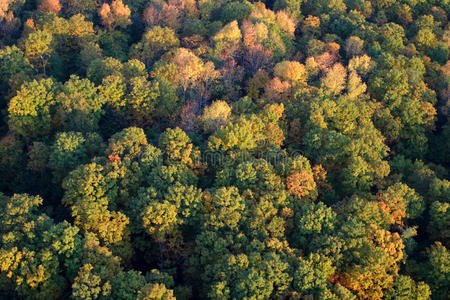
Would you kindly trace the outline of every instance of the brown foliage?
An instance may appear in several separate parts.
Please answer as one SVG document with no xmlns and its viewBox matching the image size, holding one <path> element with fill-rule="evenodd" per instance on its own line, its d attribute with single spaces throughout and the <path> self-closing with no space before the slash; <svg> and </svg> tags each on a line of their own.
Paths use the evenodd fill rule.
<svg viewBox="0 0 450 300">
<path fill-rule="evenodd" d="M 304 19 L 302 23 L 301 29 L 304 34 L 319 34 L 320 32 L 320 17 L 310 15 Z"/>
<path fill-rule="evenodd" d="M 257 43 L 257 36 L 254 24 L 247 20 L 243 20 L 241 28 L 242 28 L 243 42 L 243 43 L 245 47 L 249 47 Z"/>
<path fill-rule="evenodd" d="M 284 135 L 283 130 L 278 126 L 271 123 L 267 124 L 266 133 L 268 140 L 270 140 L 272 144 L 278 145 L 280 146 L 282 145 L 285 138 Z"/>
<path fill-rule="evenodd" d="M 395 224 L 403 225 L 403 219 L 406 218 L 406 208 L 403 204 L 398 202 L 390 203 L 388 204 L 382 201 L 378 201 L 378 205 L 381 210 L 382 211 L 386 213 L 386 216 L 389 216 L 390 220 L 389 221 L 390 223 Z M 391 204 L 395 204 L 392 207 Z"/>
<path fill-rule="evenodd" d="M 378 227 L 372 224 L 370 230 L 369 235 L 369 239 L 382 251 L 391 259 L 387 263 L 388 269 L 394 269 L 394 270 L 398 268 L 397 263 L 402 260 L 404 255 L 403 251 L 404 247 L 403 241 L 399 234 L 396 232 L 393 233 L 387 230 Z"/>
<path fill-rule="evenodd" d="M 112 25 L 111 9 L 110 5 L 107 3 L 103 3 L 103 5 L 99 8 L 98 13 L 100 17 L 102 20 L 103 25 L 108 26 Z"/>
<path fill-rule="evenodd" d="M 147 26 L 154 26 L 160 23 L 160 10 L 156 7 L 153 5 L 151 5 L 144 10 L 143 15 L 143 19 Z"/>
<path fill-rule="evenodd" d="M 185 90 L 190 86 L 194 85 L 200 78 L 203 70 L 203 64 L 202 60 L 193 54 L 190 50 L 183 48 L 179 48 L 172 59 L 172 63 L 177 67 L 178 81 L 179 85 Z"/>
<path fill-rule="evenodd" d="M 330 183 L 329 184 L 326 177 L 327 173 L 327 172 L 323 167 L 322 165 L 315 165 L 312 170 L 314 179 L 318 186 L 320 190 L 327 192 L 332 191 L 333 189 Z"/>
<path fill-rule="evenodd" d="M 270 50 L 267 49 L 259 44 L 249 47 L 244 53 L 244 66 L 248 73 L 251 75 L 255 74 L 259 69 L 268 69 L 272 62 L 273 56 Z"/>
<path fill-rule="evenodd" d="M 222 76 L 223 81 L 223 85 L 226 92 L 228 98 L 232 99 L 236 99 L 240 94 L 240 89 L 242 81 L 244 77 L 244 73 L 245 71 L 243 67 L 238 65 L 235 60 L 228 60 L 225 65 L 220 71 Z"/>
<path fill-rule="evenodd" d="M 21 24 L 20 19 L 15 17 L 12 11 L 9 11 L 0 23 L 0 37 L 3 36 L 9 36 L 14 34 L 18 32 L 20 28 Z M 1 14 L 1 8 L 0 10 L 0 14 Z M 0 15 L 0 20 L 1 20 L 1 16 Z"/>
<path fill-rule="evenodd" d="M 269 77 L 266 71 L 259 69 L 256 73 L 248 82 L 247 89 L 248 96 L 249 96 L 253 99 L 258 99 L 260 95 L 264 90 L 265 87 L 269 81 Z"/>
<path fill-rule="evenodd" d="M 265 88 L 265 90 L 264 97 L 273 101 L 278 102 L 285 102 L 289 100 L 291 85 L 290 83 L 286 81 L 282 81 L 277 77 L 276 77 L 271 80 L 268 83 Z"/>
<path fill-rule="evenodd" d="M 363 46 L 363 42 L 360 38 L 355 36 L 352 36 L 347 39 L 345 50 L 347 55 L 347 57 L 359 56 L 362 54 Z"/>
<path fill-rule="evenodd" d="M 192 132 L 198 130 L 198 119 L 201 113 L 201 109 L 199 103 L 195 101 L 190 100 L 185 103 L 182 108 L 180 116 L 181 118 L 181 127 L 184 131 L 188 132 Z"/>
<path fill-rule="evenodd" d="M 406 25 L 413 21 L 413 19 L 410 6 L 409 6 L 406 4 L 401 5 L 401 4 L 394 8 L 395 13 L 399 21 L 404 25 Z"/>
<path fill-rule="evenodd" d="M 207 52 L 203 50 L 207 47 L 207 43 L 204 38 L 201 35 L 197 34 L 193 34 L 195 35 L 187 36 L 182 38 L 181 43 L 182 47 L 187 48 L 193 50 L 196 55 L 204 54 Z"/>
<path fill-rule="evenodd" d="M 295 19 L 290 17 L 289 16 L 285 11 L 282 10 L 277 12 L 276 17 L 276 21 L 280 28 L 284 31 L 288 33 L 289 35 L 294 36 L 295 29 L 296 27 L 296 23 L 297 23 Z"/>
<path fill-rule="evenodd" d="M 326 52 L 327 51 L 333 54 L 334 55 L 339 56 L 340 45 L 334 42 L 330 42 L 325 45 Z"/>
<path fill-rule="evenodd" d="M 442 8 L 437 6 L 433 6 L 431 10 L 431 12 L 435 20 L 444 24 L 446 24 L 448 21 L 448 17 L 446 11 Z"/>
<path fill-rule="evenodd" d="M 174 30 L 178 30 L 183 23 L 185 18 L 189 18 L 196 19 L 199 17 L 199 12 L 197 8 L 195 0 L 170 0 L 166 2 L 164 1 L 152 1 L 153 3 L 144 10 L 143 15 L 143 19 L 147 26 L 151 27 L 156 26 L 168 27 Z"/>
<path fill-rule="evenodd" d="M 120 156 L 119 156 L 116 154 L 110 154 L 108 157 L 110 163 L 113 163 L 115 161 L 119 161 L 121 160 Z"/>
<path fill-rule="evenodd" d="M 330 52 L 325 52 L 321 54 L 316 56 L 315 59 L 315 60 L 318 64 L 319 68 L 323 71 L 325 71 L 329 69 L 336 63 L 338 59 L 337 55 L 334 54 Z"/>
<path fill-rule="evenodd" d="M 305 83 L 307 76 L 305 66 L 300 63 L 296 61 L 284 61 L 277 64 L 274 69 L 274 75 L 278 77 L 283 81 L 287 81 L 292 84 L 301 83 L 299 84 Z"/>
<path fill-rule="evenodd" d="M 289 134 L 289 138 L 292 140 L 296 143 L 300 144 L 301 142 L 302 131 L 301 120 L 300 118 L 296 118 L 290 123 Z"/>
<path fill-rule="evenodd" d="M 180 26 L 181 11 L 176 7 L 177 6 L 164 4 L 161 10 L 159 18 L 161 21 L 161 25 L 169 27 L 175 30 L 177 30 Z"/>
<path fill-rule="evenodd" d="M 62 7 L 59 0 L 41 0 L 39 6 L 38 5 L 38 10 L 45 13 L 53 12 L 57 15 L 60 11 Z"/>
</svg>

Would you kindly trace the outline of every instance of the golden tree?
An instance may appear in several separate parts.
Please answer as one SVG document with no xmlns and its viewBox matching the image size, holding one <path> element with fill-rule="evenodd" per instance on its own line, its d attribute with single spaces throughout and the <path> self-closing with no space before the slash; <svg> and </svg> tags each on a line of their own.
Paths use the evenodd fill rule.
<svg viewBox="0 0 450 300">
<path fill-rule="evenodd" d="M 292 174 L 287 177 L 286 180 L 287 187 L 291 194 L 295 195 L 299 198 L 306 196 L 313 190 L 316 188 L 316 184 L 314 180 L 313 175 L 305 171 L 301 171 Z"/>
<path fill-rule="evenodd" d="M 108 28 L 109 30 L 113 30 L 116 26 L 124 28 L 131 24 L 131 20 L 129 19 L 131 12 L 128 6 L 123 4 L 122 0 L 114 0 L 111 4 L 105 3 L 99 8 L 98 13 L 102 21 L 102 24 Z"/>
<path fill-rule="evenodd" d="M 274 68 L 274 72 L 275 76 L 279 77 L 281 80 L 290 82 L 291 84 L 298 83 L 304 83 L 307 76 L 305 66 L 300 63 L 296 61 L 284 61 L 277 64 Z"/>
<path fill-rule="evenodd" d="M 204 112 L 201 118 L 202 119 L 205 131 L 209 132 L 213 132 L 217 130 L 220 126 L 226 125 L 231 114 L 231 107 L 225 101 L 219 100 L 213 102 L 210 106 L 205 108 Z"/>
</svg>

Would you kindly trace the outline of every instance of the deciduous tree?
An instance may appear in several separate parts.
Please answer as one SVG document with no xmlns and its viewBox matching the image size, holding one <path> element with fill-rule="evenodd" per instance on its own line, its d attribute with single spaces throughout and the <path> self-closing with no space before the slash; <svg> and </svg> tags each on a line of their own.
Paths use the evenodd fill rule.
<svg viewBox="0 0 450 300">
<path fill-rule="evenodd" d="M 46 13 L 53 12 L 57 15 L 60 11 L 62 7 L 61 2 L 60 4 L 59 0 L 41 0 L 38 2 L 40 2 L 38 6 L 38 10 L 43 12 Z"/>
<path fill-rule="evenodd" d="M 50 79 L 43 79 L 39 81 L 34 80 L 23 84 L 15 97 L 11 99 L 8 109 L 9 119 L 8 123 L 11 130 L 12 131 L 25 137 L 26 138 L 31 138 L 48 134 L 52 127 L 52 113 L 54 109 L 55 100 L 55 96 L 57 92 L 57 85 Z"/>
<path fill-rule="evenodd" d="M 102 21 L 102 24 L 111 30 L 116 27 L 120 27 L 124 28 L 131 24 L 131 20 L 129 19 L 131 12 L 128 6 L 123 4 L 122 0 L 112 0 L 111 4 L 105 3 L 99 8 L 98 13 Z"/>
</svg>

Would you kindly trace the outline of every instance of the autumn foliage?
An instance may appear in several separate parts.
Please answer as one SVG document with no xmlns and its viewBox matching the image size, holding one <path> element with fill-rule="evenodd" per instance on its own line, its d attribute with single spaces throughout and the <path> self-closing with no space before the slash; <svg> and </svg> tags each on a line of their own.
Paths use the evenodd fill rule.
<svg viewBox="0 0 450 300">
<path fill-rule="evenodd" d="M 74 299 L 78 300 L 167 299 L 324 299 L 449 300 L 450 274 L 450 79 L 450 8 L 448 0 L 271 0 L 0 0 L 0 299 Z"/>
<path fill-rule="evenodd" d="M 44 12 L 44 13 L 53 12 L 57 14 L 59 13 L 62 7 L 59 0 L 42 0 L 38 6 L 38 10 Z"/>
</svg>

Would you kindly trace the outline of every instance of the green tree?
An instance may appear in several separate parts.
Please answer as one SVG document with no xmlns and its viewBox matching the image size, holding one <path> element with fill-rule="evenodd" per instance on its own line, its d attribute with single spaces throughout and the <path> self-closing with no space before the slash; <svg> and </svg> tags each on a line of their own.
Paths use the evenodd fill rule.
<svg viewBox="0 0 450 300">
<path fill-rule="evenodd" d="M 125 273 L 121 273 L 114 277 L 113 281 L 111 283 L 111 298 L 125 300 L 130 300 L 137 299 L 138 295 L 140 295 L 140 291 L 146 286 L 147 282 L 146 278 L 140 272 L 134 271 L 129 271 Z"/>
<path fill-rule="evenodd" d="M 135 77 L 145 77 L 147 80 L 148 76 L 147 69 L 144 63 L 136 59 L 130 59 L 122 65 L 121 72 L 125 79 L 129 80 Z"/>
<path fill-rule="evenodd" d="M 151 88 L 157 96 L 157 103 L 155 109 L 155 111 L 159 121 L 162 119 L 174 120 L 180 111 L 181 109 L 178 96 L 177 97 L 176 89 L 164 78 L 157 77 L 151 81 Z"/>
<path fill-rule="evenodd" d="M 194 162 L 192 160 L 193 145 L 190 139 L 183 130 L 178 127 L 174 129 L 169 128 L 159 137 L 159 145 L 160 149 L 164 152 L 164 156 L 166 157 L 168 162 L 180 162 L 184 164 L 190 165 Z"/>
<path fill-rule="evenodd" d="M 183 221 L 183 223 L 193 226 L 198 226 L 197 222 L 201 219 L 203 211 L 203 194 L 201 190 L 192 185 L 188 186 L 181 185 L 180 183 L 176 183 L 169 187 L 167 192 L 164 196 L 164 199 L 170 203 L 174 204 L 177 209 L 178 215 Z"/>
<path fill-rule="evenodd" d="M 342 13 L 346 8 L 344 1 L 340 0 L 329 2 L 318 0 L 307 0 L 302 6 L 304 12 L 310 14 L 314 15 L 327 14 L 331 15 L 333 14 L 337 14 L 335 15 Z"/>
<path fill-rule="evenodd" d="M 94 1 L 90 0 L 64 0 L 63 3 L 63 14 L 64 14 L 70 17 L 74 15 L 81 14 L 91 17 L 95 12 L 96 8 L 96 4 Z"/>
<path fill-rule="evenodd" d="M 123 67 L 122 63 L 117 59 L 110 57 L 103 59 L 97 59 L 92 61 L 89 65 L 87 71 L 87 78 L 97 85 L 101 84 L 104 79 L 111 75 L 119 76 L 121 75 L 121 71 Z"/>
<path fill-rule="evenodd" d="M 310 203 L 302 206 L 296 217 L 296 229 L 294 239 L 299 242 L 300 245 L 304 247 L 308 247 L 312 240 L 324 236 L 332 234 L 335 228 L 336 218 L 336 213 L 330 208 L 325 205 L 321 202 L 317 203 L 318 204 Z"/>
<path fill-rule="evenodd" d="M 77 228 L 70 225 L 66 222 L 55 224 L 51 218 L 39 212 L 38 207 L 44 201 L 39 196 L 33 197 L 26 194 L 16 194 L 8 198 L 0 193 L 2 213 L 0 215 L 2 242 L 0 250 L 2 265 L 0 269 L 0 277 L 3 283 L 2 288 L 12 295 L 16 292 L 20 297 L 38 299 L 57 298 L 63 294 L 68 284 L 67 280 L 73 280 L 75 274 L 79 264 L 82 240 Z"/>
<path fill-rule="evenodd" d="M 107 174 L 103 174 L 104 168 L 98 164 L 93 163 L 85 165 L 82 165 L 70 173 L 64 180 L 62 186 L 65 191 L 63 199 L 63 204 L 71 206 L 71 214 L 75 221 L 73 222 L 85 231 L 93 232 L 107 245 L 126 241 L 128 232 L 127 227 L 129 220 L 124 213 L 108 210 L 108 206 L 112 207 L 116 206 L 117 192 L 116 180 Z"/>
<path fill-rule="evenodd" d="M 99 97 L 104 104 L 105 102 L 105 114 L 110 110 L 120 115 L 120 117 L 126 105 L 126 99 L 125 95 L 127 94 L 125 80 L 120 76 L 114 75 L 110 75 L 103 79 L 102 84 L 99 88 Z"/>
<path fill-rule="evenodd" d="M 98 123 L 103 112 L 102 109 L 105 99 L 97 95 L 97 87 L 87 79 L 80 79 L 79 77 L 72 75 L 68 81 L 66 81 L 62 88 L 62 92 L 57 97 L 58 106 L 55 117 L 65 130 L 70 131 L 79 131 L 83 132 L 90 131 L 94 131 L 98 130 Z"/>
<path fill-rule="evenodd" d="M 50 79 L 41 79 L 40 81 L 33 80 L 33 81 L 24 83 L 16 96 L 11 99 L 8 109 L 9 118 L 8 123 L 12 132 L 19 134 L 28 139 L 48 134 L 52 128 L 52 118 L 55 102 L 56 104 L 55 96 L 57 92 L 57 85 Z"/>
<path fill-rule="evenodd" d="M 107 285 L 101 286 L 101 279 L 98 275 L 92 274 L 93 266 L 90 264 L 86 264 L 81 267 L 75 280 L 72 286 L 72 298 L 77 299 L 97 299 L 101 295 L 105 296 L 108 295 L 110 287 Z"/>
<path fill-rule="evenodd" d="M 294 289 L 304 294 L 318 294 L 328 288 L 329 284 L 328 279 L 335 271 L 335 267 L 333 267 L 331 260 L 325 256 L 317 254 L 310 254 L 308 257 L 301 260 L 298 267 L 295 272 L 294 277 Z"/>
<path fill-rule="evenodd" d="M 103 31 L 99 33 L 99 45 L 103 51 L 105 56 L 112 57 L 121 61 L 126 61 L 128 57 L 128 36 L 125 34 L 117 30 L 112 31 Z"/>
<path fill-rule="evenodd" d="M 450 203 L 444 203 L 436 201 L 431 204 L 429 211 L 430 217 L 430 221 L 428 225 L 428 231 L 432 237 L 440 240 L 444 242 L 447 241 L 450 235 L 449 227 L 450 223 L 449 213 L 450 209 Z"/>
<path fill-rule="evenodd" d="M 426 282 L 430 285 L 432 293 L 434 299 L 445 298 L 448 294 L 448 290 L 450 278 L 450 254 L 448 250 L 440 242 L 436 242 L 431 248 L 429 253 L 428 260 L 428 270 L 426 274 Z"/>
<path fill-rule="evenodd" d="M 153 88 L 149 82 L 143 77 L 135 77 L 130 80 L 131 89 L 127 95 L 127 99 L 126 99 L 129 117 L 135 124 L 139 126 L 143 126 L 151 122 L 155 114 L 155 109 L 157 104 L 158 90 Z"/>
<path fill-rule="evenodd" d="M 8 96 L 10 91 L 11 92 L 18 89 L 25 81 L 29 81 L 30 77 L 33 73 L 33 68 L 29 61 L 21 50 L 15 46 L 9 47 L 0 50 L 0 88 L 2 97 Z M 1 104 L 3 107 L 4 103 Z"/>
<path fill-rule="evenodd" d="M 142 290 L 138 291 L 138 295 L 137 299 L 142 300 L 164 299 L 170 300 L 174 300 L 176 299 L 173 293 L 173 290 L 169 289 L 163 284 L 160 284 L 156 283 L 154 284 L 148 284 L 143 287 Z"/>
<path fill-rule="evenodd" d="M 144 62 L 149 66 L 153 62 L 157 60 L 165 53 L 173 49 L 175 49 L 179 46 L 180 42 L 174 31 L 170 28 L 166 27 L 155 26 L 147 31 L 142 37 L 142 39 L 138 44 L 134 45 L 131 51 L 133 57 L 137 58 Z"/>
<path fill-rule="evenodd" d="M 301 14 L 301 6 L 304 1 L 305 0 L 276 0 L 274 3 L 274 10 L 286 9 L 289 13 L 295 17 L 299 17 Z"/>
<path fill-rule="evenodd" d="M 110 138 L 108 147 L 105 152 L 107 156 L 117 156 L 121 159 L 132 159 L 138 156 L 144 147 L 148 145 L 147 139 L 143 129 L 135 127 L 131 127 L 123 130 L 115 134 Z"/>
<path fill-rule="evenodd" d="M 210 213 L 206 222 L 207 226 L 211 227 L 217 230 L 221 228 L 226 228 L 229 230 L 237 229 L 238 224 L 243 217 L 243 213 L 245 209 L 245 203 L 244 199 L 240 195 L 238 189 L 234 187 L 228 188 L 221 188 L 216 190 L 213 194 L 211 200 L 212 212 Z"/>
<path fill-rule="evenodd" d="M 422 282 L 415 282 L 411 277 L 403 275 L 399 275 L 395 280 L 394 285 L 391 289 L 387 291 L 385 295 L 386 299 L 419 299 L 430 299 L 431 292 L 429 287 L 426 283 Z"/>
<path fill-rule="evenodd" d="M 81 164 L 87 163 L 88 156 L 85 144 L 86 140 L 80 132 L 64 132 L 57 135 L 55 142 L 51 150 L 48 164 L 50 169 L 52 169 L 55 182 L 61 182 L 64 177 L 71 171 Z"/>
<path fill-rule="evenodd" d="M 403 27 L 397 24 L 393 23 L 388 23 L 383 25 L 380 29 L 380 33 L 382 40 L 382 48 L 386 51 L 397 53 L 404 48 L 404 43 L 405 35 Z"/>
<path fill-rule="evenodd" d="M 34 32 L 30 33 L 25 42 L 24 47 L 26 56 L 35 67 L 39 70 L 46 74 L 46 67 L 48 63 L 49 59 L 53 55 L 53 50 L 51 46 L 52 40 L 53 38 L 51 33 L 44 31 L 39 30 Z"/>
<path fill-rule="evenodd" d="M 284 107 L 283 104 L 276 104 L 266 106 L 263 112 L 259 115 L 253 114 L 248 117 L 244 115 L 239 117 L 236 121 L 220 128 L 214 135 L 210 136 L 208 143 L 208 147 L 212 150 L 217 150 L 226 151 L 231 149 L 248 150 L 252 150 L 258 147 L 264 148 L 263 147 L 271 144 L 276 145 L 281 145 L 284 139 L 284 135 L 278 124 L 279 119 L 281 118 L 284 111 Z"/>
<path fill-rule="evenodd" d="M 114 255 L 107 247 L 101 246 L 98 239 L 92 233 L 87 233 L 81 247 L 82 251 L 81 256 L 81 264 L 72 285 L 72 297 L 76 299 L 95 299 L 101 297 L 108 297 L 111 293 L 112 288 L 111 284 L 116 276 L 123 272 L 120 262 L 120 258 Z"/>
<path fill-rule="evenodd" d="M 173 204 L 172 204 L 167 201 L 162 202 L 155 202 L 151 203 L 146 207 L 142 213 L 142 222 L 144 227 L 148 232 L 156 241 L 160 243 L 165 241 L 167 235 L 173 232 L 180 223 L 178 216 L 177 207 Z"/>
<path fill-rule="evenodd" d="M 235 52 L 239 50 L 240 43 L 242 36 L 238 23 L 236 19 L 223 27 L 213 38 L 215 44 L 214 51 L 214 57 L 218 60 L 225 60 L 230 57 L 234 56 Z"/>
<path fill-rule="evenodd" d="M 397 183 L 387 188 L 386 192 L 385 190 L 378 195 L 379 206 L 381 210 L 387 214 L 387 223 L 402 225 L 405 219 L 408 218 L 414 219 L 420 216 L 423 212 L 425 208 L 425 204 L 422 197 L 406 185 L 401 183 Z"/>
<path fill-rule="evenodd" d="M 26 165 L 24 149 L 24 141 L 19 138 L 19 137 L 12 134 L 7 134 L 0 139 L 0 189 L 5 192 L 12 192 L 15 190 L 20 188 L 25 180 L 25 167 Z"/>
</svg>

